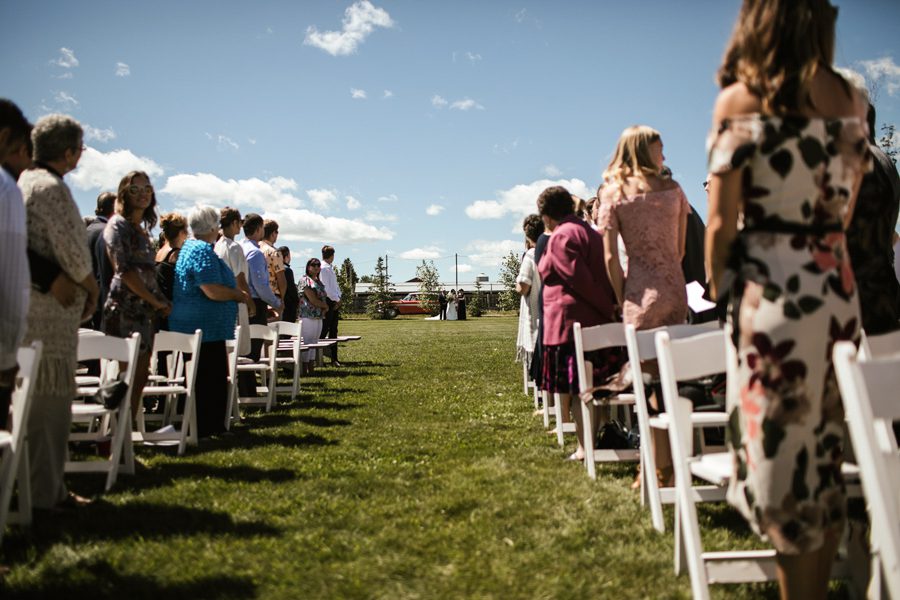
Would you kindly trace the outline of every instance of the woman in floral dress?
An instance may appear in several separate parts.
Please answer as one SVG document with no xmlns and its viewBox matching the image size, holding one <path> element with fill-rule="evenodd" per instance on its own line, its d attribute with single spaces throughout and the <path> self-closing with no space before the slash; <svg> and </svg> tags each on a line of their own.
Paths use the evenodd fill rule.
<svg viewBox="0 0 900 600">
<path fill-rule="evenodd" d="M 843 228 L 849 221 L 861 177 L 868 164 L 864 103 L 832 68 L 836 11 L 826 0 L 746 0 L 718 75 L 722 90 L 716 102 L 709 151 L 710 186 L 706 260 L 711 269 L 711 292 L 721 300 L 730 294 L 730 316 L 739 358 L 739 398 L 728 398 L 730 421 L 728 440 L 735 462 L 728 497 L 758 533 L 776 548 L 778 577 L 783 598 L 825 598 L 831 567 L 846 515 L 846 497 L 840 473 L 843 412 L 831 361 L 831 348 L 837 340 L 858 340 L 859 310 L 852 269 L 847 258 Z"/>
<path fill-rule="evenodd" d="M 301 332 L 304 344 L 314 344 L 318 342 L 322 329 L 324 315 L 328 312 L 327 296 L 324 285 L 320 280 L 321 264 L 320 260 L 312 258 L 306 264 L 304 277 L 302 279 L 302 291 L 299 308 L 301 320 Z M 314 368 L 315 350 L 308 350 L 303 352 L 303 374 L 310 374 Z"/>
</svg>

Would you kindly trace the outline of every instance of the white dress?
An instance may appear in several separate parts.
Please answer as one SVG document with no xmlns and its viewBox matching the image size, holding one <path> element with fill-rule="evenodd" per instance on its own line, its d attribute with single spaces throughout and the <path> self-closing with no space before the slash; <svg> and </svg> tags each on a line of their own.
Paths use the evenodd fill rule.
<svg viewBox="0 0 900 600">
<path fill-rule="evenodd" d="M 537 337 L 537 303 L 539 299 L 541 280 L 534 261 L 534 248 L 530 248 L 524 255 L 516 281 L 530 286 L 529 294 L 521 296 L 520 307 L 516 362 L 523 361 L 530 368 L 533 353 Z"/>
<path fill-rule="evenodd" d="M 446 320 L 450 321 L 458 319 L 457 310 L 457 302 L 455 294 L 450 294 L 448 297 L 447 309 L 446 314 Z"/>
</svg>

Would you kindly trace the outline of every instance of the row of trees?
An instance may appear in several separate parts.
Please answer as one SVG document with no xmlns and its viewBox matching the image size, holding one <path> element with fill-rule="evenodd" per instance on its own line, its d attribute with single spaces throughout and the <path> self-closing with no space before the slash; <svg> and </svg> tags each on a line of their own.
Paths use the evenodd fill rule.
<svg viewBox="0 0 900 600">
<path fill-rule="evenodd" d="M 344 301 L 341 306 L 341 313 L 346 314 L 350 312 L 353 302 L 356 284 L 361 282 L 373 284 L 366 306 L 366 312 L 372 319 L 386 319 L 395 289 L 387 272 L 384 257 L 378 257 L 374 274 L 359 276 L 350 259 L 346 258 L 336 271 L 338 282 Z M 502 287 L 499 297 L 499 308 L 504 311 L 517 311 L 519 307 L 519 296 L 515 290 L 516 280 L 522 259 L 511 251 L 502 261 L 499 281 Z M 437 314 L 439 307 L 439 293 L 441 288 L 438 270 L 432 260 L 423 260 L 416 270 L 416 276 L 420 280 L 418 289 L 419 301 L 430 313 Z M 481 316 L 485 309 L 481 283 L 476 280 L 474 289 L 467 299 L 467 313 L 474 317 Z"/>
</svg>

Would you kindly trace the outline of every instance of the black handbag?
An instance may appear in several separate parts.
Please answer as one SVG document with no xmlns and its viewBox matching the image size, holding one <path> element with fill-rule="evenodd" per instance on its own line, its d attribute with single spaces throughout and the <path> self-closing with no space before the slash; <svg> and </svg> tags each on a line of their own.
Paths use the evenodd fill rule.
<svg viewBox="0 0 900 600">
<path fill-rule="evenodd" d="M 99 404 L 103 405 L 106 409 L 115 410 L 119 408 L 123 400 L 127 397 L 129 388 L 127 384 L 121 380 L 116 380 L 101 384 L 92 399 L 93 403 Z"/>
</svg>

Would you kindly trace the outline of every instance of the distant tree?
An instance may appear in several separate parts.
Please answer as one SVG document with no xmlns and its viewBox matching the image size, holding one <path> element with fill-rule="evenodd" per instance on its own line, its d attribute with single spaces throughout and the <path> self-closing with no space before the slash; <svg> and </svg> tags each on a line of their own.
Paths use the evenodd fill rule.
<svg viewBox="0 0 900 600">
<path fill-rule="evenodd" d="M 373 319 L 387 319 L 396 316 L 391 306 L 393 287 L 390 282 L 385 266 L 383 257 L 379 256 L 376 265 L 375 273 L 372 277 L 372 286 L 367 305 L 367 314 Z"/>
<path fill-rule="evenodd" d="M 897 163 L 897 158 L 900 153 L 900 136 L 897 135 L 895 124 L 885 124 L 880 128 L 883 133 L 882 137 L 878 140 L 878 144 L 895 166 Z"/>
<path fill-rule="evenodd" d="M 374 279 L 372 275 L 365 275 L 361 276 L 358 282 L 361 283 L 371 284 L 374 283 Z"/>
<path fill-rule="evenodd" d="M 350 258 L 345 258 L 343 262 L 336 273 L 342 301 L 339 309 L 341 314 L 350 314 L 355 303 L 355 287 L 359 280 Z"/>
<path fill-rule="evenodd" d="M 482 294 L 482 283 L 476 278 L 473 294 L 471 296 L 471 300 L 468 301 L 467 312 L 474 317 L 479 317 L 483 315 L 484 309 L 484 298 Z"/>
<path fill-rule="evenodd" d="M 416 277 L 420 280 L 418 288 L 419 292 L 419 304 L 432 315 L 437 314 L 439 307 L 439 296 L 440 284 L 438 271 L 432 260 L 423 260 L 421 265 L 417 266 L 416 271 Z"/>
<path fill-rule="evenodd" d="M 515 252 L 511 251 L 502 261 L 499 277 L 499 282 L 502 286 L 502 290 L 499 295 L 499 306 L 502 311 L 518 311 L 520 303 L 520 297 L 516 290 L 516 279 L 518 275 L 521 263 L 521 260 Z"/>
</svg>

